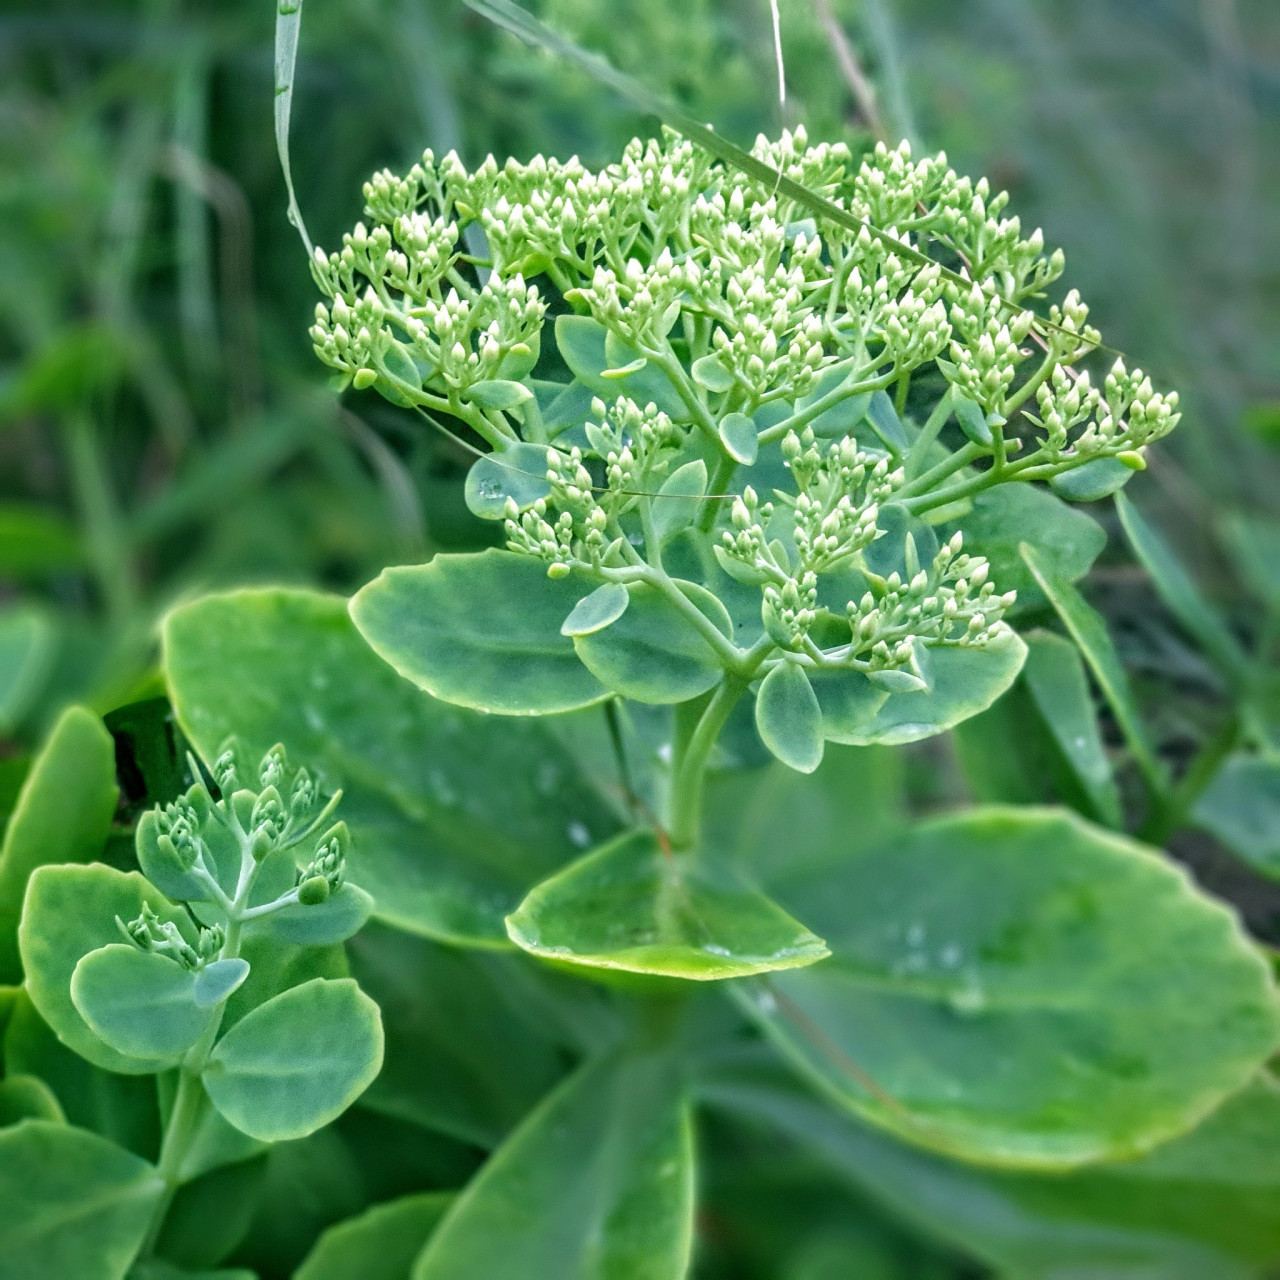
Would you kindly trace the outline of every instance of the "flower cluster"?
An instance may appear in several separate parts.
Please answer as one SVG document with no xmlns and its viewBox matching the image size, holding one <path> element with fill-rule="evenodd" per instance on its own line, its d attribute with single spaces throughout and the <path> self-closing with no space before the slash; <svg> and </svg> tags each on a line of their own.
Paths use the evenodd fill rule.
<svg viewBox="0 0 1280 1280">
<path fill-rule="evenodd" d="M 857 163 L 843 145 L 811 144 L 802 129 L 756 145 L 753 155 L 839 210 L 825 215 L 792 192 L 717 162 L 691 140 L 674 135 L 631 143 L 616 163 L 594 171 L 577 160 L 486 161 L 475 170 L 429 153 L 403 178 L 380 172 L 365 187 L 365 217 L 334 254 L 317 253 L 312 269 L 324 295 L 312 333 L 318 355 L 359 387 L 374 385 L 395 402 L 462 421 L 492 447 L 473 510 L 503 520 L 509 549 L 543 559 L 554 578 L 578 571 L 599 582 L 673 581 L 670 559 L 714 591 L 716 574 L 760 589 L 760 642 L 789 650 L 793 657 L 926 682 L 928 647 L 987 644 L 1012 601 L 953 537 L 922 565 L 915 563 L 919 517 L 931 510 L 953 512 L 982 489 L 1008 482 L 1050 480 L 1102 457 L 1142 466 L 1141 449 L 1177 425 L 1177 400 L 1119 362 L 1099 377 L 1087 369 L 1101 342 L 1077 293 L 1051 304 L 1043 294 L 1063 272 L 1063 256 L 1007 212 L 1008 195 L 955 173 L 945 159 L 881 145 Z M 879 577 L 876 544 L 888 536 L 903 567 Z M 701 560 L 667 543 L 690 528 L 702 542 Z"/>
</svg>

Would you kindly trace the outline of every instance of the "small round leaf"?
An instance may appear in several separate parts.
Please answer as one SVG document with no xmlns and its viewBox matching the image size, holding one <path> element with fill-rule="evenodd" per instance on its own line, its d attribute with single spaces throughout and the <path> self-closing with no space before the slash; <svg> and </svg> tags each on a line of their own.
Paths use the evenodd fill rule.
<svg viewBox="0 0 1280 1280">
<path fill-rule="evenodd" d="M 351 979 L 328 980 L 317 978 L 281 993 L 244 1016 L 216 1045 L 202 1078 L 216 1109 L 236 1128 L 261 1141 L 285 1141 L 303 1137 L 338 1117 L 368 1086 L 380 1071 L 383 1055 L 383 1032 L 378 1008 Z"/>
<path fill-rule="evenodd" d="M 754 465 L 758 454 L 758 434 L 755 422 L 743 413 L 730 413 L 721 420 L 718 430 L 721 441 L 729 455 L 736 461 L 744 465 Z"/>
<path fill-rule="evenodd" d="M 579 601 L 561 626 L 561 634 L 570 637 L 594 634 L 615 622 L 627 609 L 631 597 L 626 587 L 619 583 L 605 583 Z"/>
<path fill-rule="evenodd" d="M 682 610 L 652 585 L 641 583 L 628 587 L 631 599 L 627 611 L 607 629 L 575 637 L 573 644 L 583 664 L 600 683 L 623 696 L 645 703 L 662 704 L 684 701 L 709 690 L 723 677 L 723 668 L 713 647 Z M 732 636 L 732 622 L 720 600 L 698 584 L 677 581 L 677 586 L 726 637 Z"/>
<path fill-rule="evenodd" d="M 801 773 L 812 773 L 821 762 L 824 748 L 823 717 L 818 700 L 803 668 L 792 662 L 783 662 L 768 673 L 762 682 L 757 697 L 755 713 L 757 728 L 764 743 L 779 760 Z"/>
<path fill-rule="evenodd" d="M 409 681 L 446 701 L 480 710 L 509 714 L 548 714 L 588 706 L 605 698 L 608 693 L 579 660 L 572 641 L 560 633 L 561 624 L 582 594 L 582 583 L 574 578 L 548 579 L 544 562 L 528 556 L 491 549 L 480 553 L 439 555 L 426 565 L 389 568 L 352 598 L 351 617 L 373 650 Z"/>
<path fill-rule="evenodd" d="M 468 473 L 464 487 L 464 498 L 469 511 L 482 519 L 501 520 L 505 517 L 509 498 L 523 511 L 551 493 L 551 486 L 547 478 L 548 462 L 546 445 L 522 443 L 478 458 Z"/>
<path fill-rule="evenodd" d="M 196 972 L 193 990 L 193 995 L 197 1005 L 203 1008 L 212 1008 L 226 999 L 238 989 L 248 977 L 251 965 L 241 957 L 231 957 L 214 961 Z"/>
<path fill-rule="evenodd" d="M 195 1001 L 195 974 L 171 958 L 121 942 L 99 948 L 80 958 L 71 977 L 71 997 L 78 1011 L 95 1033 L 116 1051 L 136 1058 L 159 1059 L 174 1065 L 208 1027 L 210 1012 Z"/>
</svg>

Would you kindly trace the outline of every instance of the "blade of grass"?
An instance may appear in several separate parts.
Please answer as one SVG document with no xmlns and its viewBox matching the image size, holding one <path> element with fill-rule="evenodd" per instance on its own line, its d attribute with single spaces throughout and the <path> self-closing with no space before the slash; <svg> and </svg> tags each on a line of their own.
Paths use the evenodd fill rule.
<svg viewBox="0 0 1280 1280">
<path fill-rule="evenodd" d="M 314 256 L 314 248 L 298 206 L 291 169 L 289 150 L 290 121 L 301 18 L 302 0 L 279 0 L 275 32 L 274 93 L 274 118 L 276 145 L 288 197 L 288 219 L 298 231 L 309 257 Z"/>
</svg>

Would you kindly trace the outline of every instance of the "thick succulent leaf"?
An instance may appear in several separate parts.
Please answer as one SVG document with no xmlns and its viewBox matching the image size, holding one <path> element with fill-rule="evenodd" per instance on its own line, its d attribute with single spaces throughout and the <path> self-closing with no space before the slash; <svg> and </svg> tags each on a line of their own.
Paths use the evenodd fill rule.
<svg viewBox="0 0 1280 1280">
<path fill-rule="evenodd" d="M 1099 817 L 1107 825 L 1118 828 L 1122 823 L 1119 793 L 1103 743 L 1093 700 L 1078 649 L 1070 642 L 1050 632 L 1036 630 L 1024 637 L 1029 651 L 1022 676 L 1031 699 L 1064 758 Z"/>
<path fill-rule="evenodd" d="M 373 912 L 375 904 L 372 896 L 354 884 L 344 883 L 322 903 L 312 905 L 297 903 L 281 909 L 264 918 L 262 929 L 273 936 L 304 945 L 329 945 L 343 942 L 357 934 Z"/>
<path fill-rule="evenodd" d="M 577 378 L 610 406 L 620 396 L 626 396 L 642 406 L 652 402 L 676 421 L 687 420 L 689 412 L 678 392 L 664 372 L 651 363 L 643 363 L 633 372 L 618 377 L 616 371 L 635 365 L 641 354 L 611 338 L 605 327 L 590 317 L 563 315 L 556 319 L 555 330 L 556 344 L 566 364 Z"/>
<path fill-rule="evenodd" d="M 349 979 L 314 979 L 280 994 L 246 1015 L 216 1044 L 202 1078 L 211 1101 L 231 1124 L 253 1138 L 270 1142 L 301 1138 L 335 1119 L 368 1087 L 380 1070 L 383 1057 L 383 1032 L 378 1007 Z"/>
<path fill-rule="evenodd" d="M 520 442 L 502 451 L 483 456 L 474 463 L 467 475 L 464 492 L 467 508 L 481 519 L 500 520 L 505 519 L 507 499 L 513 499 L 522 512 L 550 494 L 551 486 L 547 478 L 548 454 L 546 445 Z M 520 384 L 498 384 L 509 386 Z"/>
<path fill-rule="evenodd" d="M 174 1066 L 207 1028 L 212 1018 L 211 1008 L 196 1003 L 195 974 L 168 957 L 123 943 L 113 943 L 90 952 L 78 961 L 71 979 L 71 1000 L 92 1031 L 116 1051 L 131 1057 L 161 1061 Z"/>
<path fill-rule="evenodd" d="M 724 1073 L 709 1083 L 704 1095 L 713 1105 L 756 1119 L 821 1153 L 833 1168 L 910 1223 L 993 1267 L 999 1274 L 1041 1280 L 1105 1276 L 1109 1280 L 1245 1280 L 1280 1257 L 1280 1154 L 1273 1137 L 1280 1122 L 1280 1089 L 1265 1075 L 1228 1100 L 1196 1129 L 1139 1159 L 1050 1175 L 982 1169 L 908 1147 L 853 1120 L 834 1115 L 828 1107 L 767 1070 Z"/>
<path fill-rule="evenodd" d="M 654 532 L 660 544 L 675 534 L 690 526 L 700 513 L 708 479 L 706 464 L 700 457 L 680 466 L 662 482 L 657 494 L 650 500 Z"/>
<path fill-rule="evenodd" d="M 281 741 L 293 759 L 320 773 L 328 787 L 343 787 L 342 813 L 351 831 L 350 876 L 375 898 L 375 916 L 412 931 L 458 942 L 508 946 L 502 920 L 529 888 L 592 840 L 605 838 L 618 822 L 597 792 L 586 782 L 545 721 L 528 718 L 493 719 L 417 692 L 371 651 L 354 627 L 339 597 L 304 591 L 266 590 L 207 597 L 170 615 L 165 627 L 165 667 L 182 728 L 202 753 L 216 753 L 227 735 L 236 734 L 252 756 Z"/>
<path fill-rule="evenodd" d="M 1272 878 L 1280 879 L 1280 763 L 1273 759 L 1237 754 L 1228 758 L 1198 799 L 1193 812 L 1195 821 L 1256 870 Z"/>
<path fill-rule="evenodd" d="M 9 1071 L 0 1082 L 0 1128 L 13 1125 L 24 1119 L 42 1120 L 65 1124 L 66 1118 L 56 1095 L 46 1082 L 35 1076 Z"/>
<path fill-rule="evenodd" d="M 1164 539 L 1149 523 L 1123 493 L 1116 493 L 1115 503 L 1122 527 L 1134 552 L 1151 577 L 1162 599 L 1183 627 L 1226 672 L 1237 673 L 1247 661 L 1239 644 L 1216 609 L 1201 593 Z"/>
<path fill-rule="evenodd" d="M 546 563 L 526 555 L 491 549 L 479 553 L 441 554 L 425 565 L 389 568 L 352 598 L 350 610 L 357 628 L 377 654 L 410 682 L 445 701 L 482 711 L 514 715 L 540 715 L 576 709 L 605 698 L 607 692 L 577 658 L 572 641 L 560 633 L 562 624 L 584 592 L 582 580 L 573 575 L 560 580 L 548 578 Z"/>
<path fill-rule="evenodd" d="M 920 824 L 898 840 L 848 858 L 841 869 L 789 887 L 783 899 L 829 938 L 834 956 L 810 971 L 778 975 L 742 989 L 742 1002 L 795 1064 L 845 1107 L 910 1141 L 979 1162 L 1052 1168 L 1136 1154 L 1185 1131 L 1249 1078 L 1280 1042 L 1280 1010 L 1268 969 L 1228 909 L 1198 893 L 1185 873 L 1145 847 L 1059 811 L 990 808 Z"/>
<path fill-rule="evenodd" d="M 87 862 L 101 854 L 118 800 L 113 741 L 96 715 L 75 706 L 61 715 L 27 776 L 0 847 L 0 982 L 18 982 L 22 975 L 16 937 L 27 881 L 34 868 L 50 863 Z"/>
<path fill-rule="evenodd" d="M 625 612 L 630 602 L 630 594 L 622 584 L 606 582 L 579 600 L 561 626 L 561 634 L 571 637 L 591 634 L 612 624 Z"/>
<path fill-rule="evenodd" d="M 827 740 L 852 745 L 896 745 L 935 736 L 988 708 L 1012 685 L 1022 667 L 1027 646 L 1014 631 L 1007 629 L 983 646 L 948 646 L 929 649 L 930 687 L 924 690 L 892 693 L 878 702 L 859 681 L 875 689 L 859 672 L 825 673 L 813 682 L 822 711 Z"/>
<path fill-rule="evenodd" d="M 1165 783 L 1164 770 L 1157 758 L 1135 704 L 1126 674 L 1101 616 L 1088 604 L 1074 587 L 1052 571 L 1034 547 L 1024 543 L 1020 551 L 1024 560 L 1080 650 L 1120 726 L 1134 758 L 1150 785 L 1159 790 Z"/>
<path fill-rule="evenodd" d="M 700 855 L 671 855 L 649 831 L 626 832 L 535 887 L 506 923 L 512 940 L 532 954 L 581 965 L 694 980 L 717 980 L 812 964 L 829 954 L 824 943 L 774 902 L 740 881 L 732 868 Z"/>
<path fill-rule="evenodd" d="M 203 1008 L 211 1008 L 223 1002 L 244 983 L 250 972 L 251 965 L 241 957 L 229 957 L 214 961 L 204 966 L 195 976 L 192 991 L 196 1004 Z"/>
<path fill-rule="evenodd" d="M 712 645 L 679 607 L 651 585 L 640 583 L 629 586 L 630 603 L 625 612 L 608 628 L 573 638 L 573 644 L 583 664 L 601 684 L 616 693 L 643 703 L 664 704 L 685 701 L 708 691 L 723 678 L 724 669 Z M 678 582 L 677 586 L 723 635 L 731 638 L 734 626 L 720 600 L 696 583 Z"/>
<path fill-rule="evenodd" d="M 294 1272 L 293 1280 L 408 1280 L 415 1261 L 453 1199 L 452 1193 L 426 1192 L 405 1196 L 390 1202 L 376 1205 L 356 1217 L 341 1222 L 323 1232 L 301 1266 Z"/>
<path fill-rule="evenodd" d="M 559 1008 L 543 976 L 517 956 L 457 950 L 375 924 L 350 943 L 353 976 L 382 1009 L 386 1031 L 386 1054 L 382 1071 L 361 1100 L 361 1106 L 483 1148 L 492 1148 L 557 1083 L 563 1072 L 563 1050 L 554 1037 L 553 1015 Z"/>
<path fill-rule="evenodd" d="M 63 1043 L 91 1062 L 107 1070 L 131 1074 L 153 1073 L 168 1065 L 164 1057 L 127 1055 L 112 1047 L 91 1029 L 72 1001 L 71 979 L 81 958 L 97 948 L 121 942 L 116 917 L 126 922 L 138 917 L 145 902 L 162 919 L 175 922 L 188 936 L 194 932 L 186 914 L 175 908 L 137 872 L 125 873 L 97 863 L 86 866 L 64 865 L 37 868 L 29 880 L 19 938 L 27 990 L 37 1010 Z"/>
<path fill-rule="evenodd" d="M 1037 485 L 1018 483 L 999 485 L 974 497 L 972 510 L 954 525 L 963 532 L 964 552 L 985 557 L 991 565 L 991 578 L 1002 593 L 1013 589 L 1018 594 L 1017 611 L 1044 606 L 1045 597 L 1021 557 L 1019 548 L 1022 541 L 1031 544 L 1054 573 L 1068 581 L 1076 581 L 1088 571 L 1106 543 L 1106 533 L 1094 519 Z"/>
<path fill-rule="evenodd" d="M 665 1054 L 607 1057 L 582 1069 L 541 1104 L 493 1156 L 457 1199 L 415 1265 L 411 1280 L 684 1280 L 689 1266 L 692 1240 L 694 1181 L 691 1123 L 676 1064 Z"/>
<path fill-rule="evenodd" d="M 761 739 L 777 759 L 802 773 L 812 773 L 822 761 L 824 746 L 822 710 L 805 671 L 794 663 L 784 662 L 769 672 L 761 683 L 755 706 L 755 720 Z"/>
<path fill-rule="evenodd" d="M 30 1120 L 0 1131 L 0 1268 L 7 1280 L 122 1280 L 144 1237 L 164 1184 L 152 1166 L 112 1143 L 87 1132 L 61 1124 Z"/>
<path fill-rule="evenodd" d="M 1073 502 L 1089 502 L 1098 501 L 1117 492 L 1133 478 L 1134 471 L 1115 458 L 1102 457 L 1094 459 L 1050 479 L 1050 485 L 1054 493 L 1065 500 Z"/>
</svg>

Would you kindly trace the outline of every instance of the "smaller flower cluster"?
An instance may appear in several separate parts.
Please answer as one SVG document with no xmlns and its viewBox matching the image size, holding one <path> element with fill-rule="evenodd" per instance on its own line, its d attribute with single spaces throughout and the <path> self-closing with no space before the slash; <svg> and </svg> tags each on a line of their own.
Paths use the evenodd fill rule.
<svg viewBox="0 0 1280 1280">
<path fill-rule="evenodd" d="M 1043 450 L 1053 459 L 1115 457 L 1141 462 L 1140 449 L 1174 429 L 1180 419 L 1177 392 L 1156 393 L 1149 378 L 1139 368 L 1130 373 L 1121 358 L 1107 375 L 1101 390 L 1093 386 L 1087 371 L 1074 374 L 1059 366 L 1037 391 L 1038 416 L 1028 415 L 1029 419 L 1044 430 Z M 1070 433 L 1083 425 L 1083 430 L 1071 441 Z"/>
<path fill-rule="evenodd" d="M 677 426 L 651 403 L 642 409 L 627 397 L 620 397 L 609 410 L 599 398 L 592 403 L 593 420 L 584 427 L 589 450 L 574 445 L 567 450 L 552 448 L 547 450 L 550 493 L 522 513 L 512 498 L 508 502 L 505 525 L 509 548 L 551 561 L 553 576 L 576 564 L 598 567 L 607 560 L 617 561 L 622 518 L 643 502 L 651 501 L 670 465 L 688 437 L 688 430 Z M 587 465 L 591 458 L 602 464 L 603 484 L 599 483 Z"/>
<path fill-rule="evenodd" d="M 144 902 L 140 916 L 126 924 L 117 915 L 116 923 L 125 939 L 143 951 L 153 952 L 170 958 L 189 971 L 197 971 L 218 958 L 225 941 L 225 932 L 220 925 L 199 929 L 195 947 L 185 940 L 176 924 L 162 919 Z"/>
<path fill-rule="evenodd" d="M 902 671 L 923 682 L 920 648 L 941 645 L 984 646 L 1007 630 L 1002 617 L 1016 602 L 1016 592 L 998 593 L 990 579 L 987 560 L 962 553 L 962 534 L 958 532 L 940 548 L 929 567 L 920 567 L 914 537 L 906 535 L 906 579 L 895 571 L 883 580 L 867 574 L 872 586 L 857 602 L 849 601 L 846 613 L 853 637 L 844 661 L 864 664 L 869 672 Z"/>
</svg>

